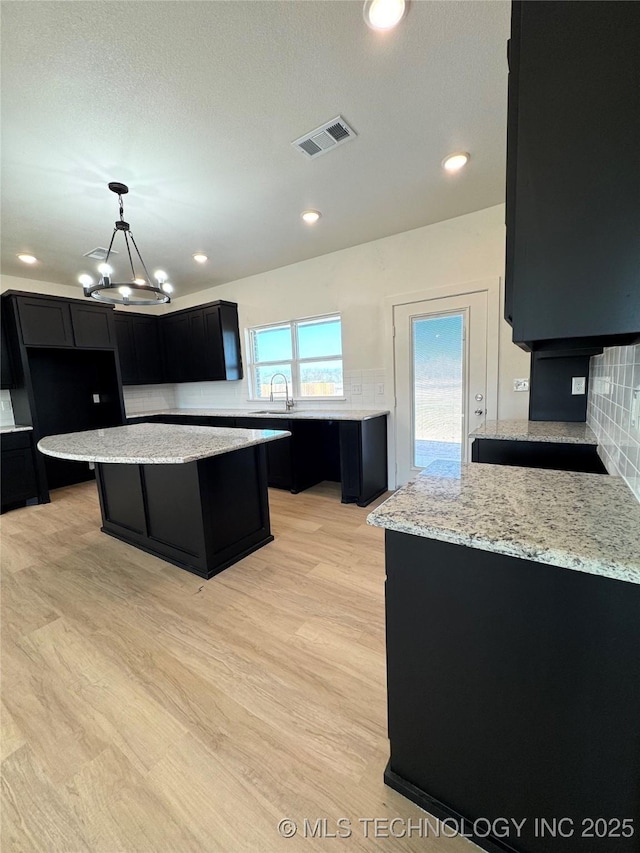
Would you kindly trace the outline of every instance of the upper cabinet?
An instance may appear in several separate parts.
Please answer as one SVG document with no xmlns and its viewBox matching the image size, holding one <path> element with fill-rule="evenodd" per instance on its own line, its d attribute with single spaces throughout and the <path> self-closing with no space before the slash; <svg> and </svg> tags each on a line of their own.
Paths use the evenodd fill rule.
<svg viewBox="0 0 640 853">
<path fill-rule="evenodd" d="M 15 323 L 22 344 L 29 347 L 103 349 L 115 349 L 116 345 L 112 314 L 112 309 L 108 306 L 57 297 L 47 297 L 18 294 L 10 291 L 6 294 L 11 303 L 14 311 Z"/>
<path fill-rule="evenodd" d="M 237 309 L 236 303 L 218 301 L 206 305 L 158 316 L 115 312 L 118 347 L 123 384 L 143 384 L 163 382 L 177 383 L 199 381 L 237 380 L 243 377 Z"/>
<path fill-rule="evenodd" d="M 512 324 L 514 341 L 528 349 L 580 346 L 622 345 L 640 340 L 640 52 L 637 41 L 640 30 L 640 3 L 569 0 L 513 2 L 509 63 L 507 158 L 507 226 L 505 318 Z"/>
</svg>

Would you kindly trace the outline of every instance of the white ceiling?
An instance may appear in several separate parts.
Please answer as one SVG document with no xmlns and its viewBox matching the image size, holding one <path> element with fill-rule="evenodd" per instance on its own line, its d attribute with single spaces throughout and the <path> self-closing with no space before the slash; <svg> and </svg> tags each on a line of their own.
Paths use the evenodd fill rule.
<svg viewBox="0 0 640 853">
<path fill-rule="evenodd" d="M 179 295 L 494 205 L 504 198 L 508 3 L 495 0 L 470 2 L 414 0 L 403 23 L 392 33 L 375 33 L 364 25 L 360 0 L 141 2 L 137 0 L 53 2 L 2 3 L 2 272 L 59 283 L 76 283 L 78 273 L 96 269 L 81 254 L 108 242 L 116 215 L 116 197 L 105 188 L 110 179 L 130 184 L 124 211 L 148 266 L 166 268 Z M 291 147 L 289 142 L 341 113 L 358 134 L 358 139 L 312 161 Z M 458 149 L 472 152 L 470 164 L 455 177 L 442 173 L 441 158 Z M 324 216 L 316 227 L 305 226 L 298 217 L 305 207 L 321 210 Z M 41 263 L 29 268 L 15 258 L 18 251 L 35 253 Z M 190 256 L 200 249 L 211 259 L 201 267 Z"/>
</svg>

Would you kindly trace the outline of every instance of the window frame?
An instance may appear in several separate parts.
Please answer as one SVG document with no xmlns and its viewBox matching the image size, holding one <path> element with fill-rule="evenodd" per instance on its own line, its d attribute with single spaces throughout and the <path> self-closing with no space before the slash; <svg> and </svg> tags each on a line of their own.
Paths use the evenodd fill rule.
<svg viewBox="0 0 640 853">
<path fill-rule="evenodd" d="M 345 400 L 344 391 L 344 362 L 343 358 L 342 317 L 339 311 L 330 313 L 249 327 L 246 330 L 247 350 L 249 357 L 249 400 L 256 402 L 263 402 L 269 398 L 257 396 L 257 368 L 266 368 L 273 367 L 276 374 L 283 365 L 291 365 L 291 376 L 290 397 L 296 401 L 334 401 Z M 340 323 L 341 352 L 315 357 L 301 358 L 299 353 L 298 336 L 298 326 L 320 321 L 329 321 L 338 319 Z M 340 360 L 342 370 L 343 390 L 343 395 L 319 396 L 301 395 L 300 366 L 309 364 Z M 255 356 L 254 333 L 283 327 L 289 327 L 291 342 L 291 359 L 275 361 L 257 361 Z"/>
</svg>

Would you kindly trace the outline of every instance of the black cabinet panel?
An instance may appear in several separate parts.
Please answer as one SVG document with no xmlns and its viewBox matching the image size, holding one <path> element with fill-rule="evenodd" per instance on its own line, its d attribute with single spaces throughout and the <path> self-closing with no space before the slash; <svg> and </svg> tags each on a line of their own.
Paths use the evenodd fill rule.
<svg viewBox="0 0 640 853">
<path fill-rule="evenodd" d="M 202 311 L 202 319 L 204 340 L 202 347 L 202 366 L 207 378 L 216 379 L 236 378 L 227 376 L 225 368 L 225 355 L 223 345 L 223 333 L 221 325 L 220 306 L 212 306 Z"/>
<path fill-rule="evenodd" d="M 292 438 L 284 438 L 266 445 L 268 479 L 268 486 L 290 490 L 295 490 L 294 471 L 292 460 Z M 239 428 L 264 430 L 265 429 L 291 431 L 292 425 L 288 420 L 282 419 L 248 418 L 239 417 L 235 419 L 235 426 Z"/>
<path fill-rule="evenodd" d="M 110 464 L 101 466 L 102 486 L 100 493 L 104 520 L 139 534 L 146 535 L 147 529 L 141 475 L 141 466 L 129 465 Z"/>
<path fill-rule="evenodd" d="M 19 297 L 16 299 L 22 342 L 27 346 L 74 347 L 74 341 L 70 309 L 70 305 L 67 301 L 33 297 Z"/>
<path fill-rule="evenodd" d="M 116 344 L 115 334 L 112 317 L 113 309 L 90 303 L 84 304 L 71 303 L 70 307 L 75 345 L 84 348 L 114 348 Z"/>
<path fill-rule="evenodd" d="M 138 375 L 138 371 L 133 334 L 133 325 L 131 317 L 122 313 L 114 312 L 114 322 L 121 376 L 121 380 L 124 385 L 136 384 Z"/>
<path fill-rule="evenodd" d="M 0 479 L 1 503 L 3 510 L 14 504 L 20 504 L 30 499 L 36 498 L 38 494 L 38 481 L 35 463 L 33 445 L 33 435 L 30 430 L 0 435 L 0 450 L 1 475 Z"/>
<path fill-rule="evenodd" d="M 640 53 L 637 46 L 640 29 L 640 2 L 572 2 L 514 2 L 510 51 L 507 187 L 506 316 L 512 320 L 514 341 L 538 349 L 544 342 L 562 339 L 588 339 L 605 346 L 640 340 L 640 159 L 637 155 L 637 142 L 640 137 Z"/>
<path fill-rule="evenodd" d="M 165 361 L 165 375 L 166 381 L 176 383 L 189 381 L 189 370 L 191 363 L 191 354 L 190 323 L 188 314 L 184 313 L 174 315 L 168 315 L 162 318 L 162 333 Z"/>
<path fill-rule="evenodd" d="M 4 319 L 0 327 L 0 341 L 1 345 L 0 364 L 0 388 L 5 389 L 13 388 L 14 383 L 14 375 L 12 358 L 5 327 Z"/>
<path fill-rule="evenodd" d="M 472 445 L 472 458 L 473 462 L 591 473 L 607 474 L 606 469 L 599 456 L 595 445 L 587 445 L 525 441 L 513 441 L 489 439 L 475 439 Z"/>
<path fill-rule="evenodd" d="M 151 384 L 164 381 L 164 364 L 160 338 L 159 321 L 158 317 L 153 317 L 138 315 L 133 315 L 132 319 L 134 343 L 138 374 L 138 380 L 140 384 Z"/>
</svg>

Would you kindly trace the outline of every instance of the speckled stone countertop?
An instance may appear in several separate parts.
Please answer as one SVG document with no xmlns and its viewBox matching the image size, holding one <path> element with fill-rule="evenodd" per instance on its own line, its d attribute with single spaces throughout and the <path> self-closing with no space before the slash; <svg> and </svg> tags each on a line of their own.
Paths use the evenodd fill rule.
<svg viewBox="0 0 640 853">
<path fill-rule="evenodd" d="M 620 580 L 640 584 L 640 506 L 623 480 L 612 476 L 487 464 L 468 463 L 461 466 L 457 476 L 437 477 L 424 474 L 395 493 L 368 516 L 368 523 L 379 527 Z"/>
<path fill-rule="evenodd" d="M 11 433 L 25 431 L 30 431 L 34 428 L 32 426 L 20 425 L 8 425 L 0 427 L 0 434 Z"/>
<path fill-rule="evenodd" d="M 488 421 L 470 434 L 474 438 L 483 438 L 497 440 L 523 441 L 557 443 L 584 444 L 597 445 L 597 439 L 590 427 L 586 423 L 516 420 L 495 420 Z"/>
<path fill-rule="evenodd" d="M 150 423 L 124 426 L 44 437 L 38 443 L 38 449 L 46 455 L 76 461 L 121 464 L 160 464 L 187 463 L 287 437 L 291 432 L 276 430 L 259 430 L 161 424 Z"/>
<path fill-rule="evenodd" d="M 351 409 L 339 410 L 304 409 L 294 409 L 290 411 L 286 411 L 277 404 L 271 404 L 267 402 L 262 409 L 256 410 L 243 409 L 179 408 L 155 410 L 141 413 L 126 413 L 129 419 L 162 415 L 210 417 L 237 417 L 278 418 L 289 420 L 332 420 L 363 421 L 371 418 L 388 415 L 390 411 L 355 410 Z M 273 407 L 273 412 L 269 409 Z"/>
</svg>

